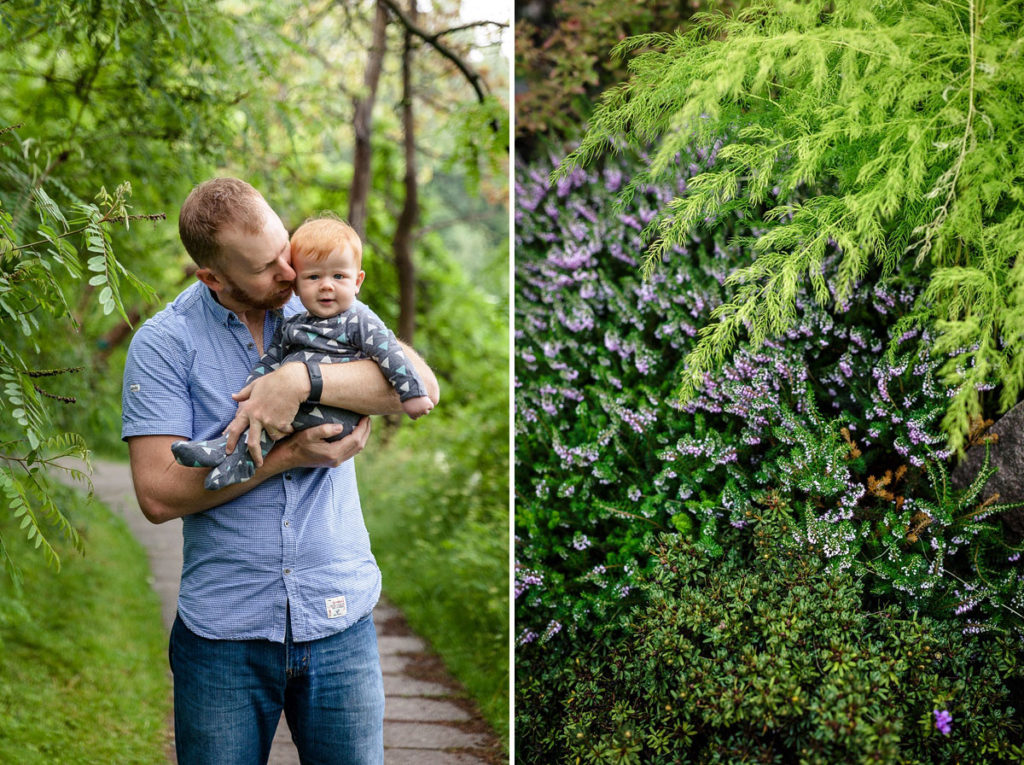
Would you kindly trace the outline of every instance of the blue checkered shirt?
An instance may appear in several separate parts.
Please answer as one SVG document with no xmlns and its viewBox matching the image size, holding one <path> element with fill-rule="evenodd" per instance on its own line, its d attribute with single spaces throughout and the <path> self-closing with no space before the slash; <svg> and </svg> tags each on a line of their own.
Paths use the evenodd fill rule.
<svg viewBox="0 0 1024 765">
<path fill-rule="evenodd" d="M 184 559 L 177 610 L 188 629 L 210 639 L 264 639 L 283 643 L 288 611 L 295 641 L 308 641 L 340 632 L 371 611 L 379 596 L 381 575 L 372 554 L 358 495 L 352 459 L 335 468 L 297 469 L 268 479 L 240 497 L 203 512 L 183 516 Z M 233 417 L 237 406 L 230 394 L 240 389 L 261 354 L 245 324 L 215 300 L 208 288 L 197 282 L 139 328 L 131 342 L 125 367 L 122 401 L 122 439 L 150 435 L 173 435 L 190 441 L 218 436 Z M 263 337 L 271 338 L 284 316 L 303 310 L 295 298 L 282 311 L 267 311 Z"/>
</svg>

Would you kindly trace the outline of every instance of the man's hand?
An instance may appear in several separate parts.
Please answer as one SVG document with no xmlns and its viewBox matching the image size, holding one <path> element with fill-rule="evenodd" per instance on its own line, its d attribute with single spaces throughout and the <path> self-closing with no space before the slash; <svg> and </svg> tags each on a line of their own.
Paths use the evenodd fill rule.
<svg viewBox="0 0 1024 765">
<path fill-rule="evenodd" d="M 308 374 L 304 366 L 298 363 L 286 363 L 276 370 L 255 380 L 232 397 L 240 403 L 235 416 L 224 432 L 228 438 L 226 448 L 228 454 L 232 453 L 242 433 L 248 428 L 247 447 L 257 467 L 262 465 L 263 459 L 260 447 L 260 435 L 265 431 L 270 438 L 275 441 L 293 432 L 292 424 L 301 403 L 308 397 L 310 386 Z"/>
<path fill-rule="evenodd" d="M 339 424 L 327 424 L 301 430 L 276 445 L 274 451 L 287 450 L 287 462 L 294 467 L 336 467 L 360 453 L 367 443 L 371 428 L 369 417 L 363 417 L 352 432 L 346 437 L 334 442 L 324 440 L 342 433 L 343 426 Z"/>
<path fill-rule="evenodd" d="M 428 396 L 421 396 L 408 399 L 401 403 L 403 411 L 414 420 L 429 413 L 433 409 L 434 403 Z"/>
</svg>

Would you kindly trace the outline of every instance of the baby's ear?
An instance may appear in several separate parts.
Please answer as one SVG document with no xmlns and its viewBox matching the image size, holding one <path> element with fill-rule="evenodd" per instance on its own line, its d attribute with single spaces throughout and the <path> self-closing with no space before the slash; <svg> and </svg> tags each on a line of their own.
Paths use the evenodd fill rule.
<svg viewBox="0 0 1024 765">
<path fill-rule="evenodd" d="M 356 278 L 356 291 L 358 291 L 365 277 L 365 271 L 359 271 Z"/>
</svg>

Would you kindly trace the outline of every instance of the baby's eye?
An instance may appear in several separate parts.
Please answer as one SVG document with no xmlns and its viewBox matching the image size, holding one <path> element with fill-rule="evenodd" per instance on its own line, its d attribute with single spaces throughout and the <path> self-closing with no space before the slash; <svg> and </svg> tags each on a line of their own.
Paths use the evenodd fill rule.
<svg viewBox="0 0 1024 765">
<path fill-rule="evenodd" d="M 337 273 L 335 274 L 334 274 L 333 278 L 337 280 L 341 280 L 345 278 L 344 274 Z"/>
<path fill-rule="evenodd" d="M 312 280 L 310 281 L 316 280 L 320 277 L 319 276 L 315 274 L 311 274 L 304 277 L 308 280 Z"/>
</svg>

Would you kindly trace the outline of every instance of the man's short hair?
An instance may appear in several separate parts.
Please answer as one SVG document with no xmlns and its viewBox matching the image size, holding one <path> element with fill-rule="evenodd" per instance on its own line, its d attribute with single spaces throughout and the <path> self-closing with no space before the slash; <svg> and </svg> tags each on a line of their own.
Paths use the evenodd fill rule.
<svg viewBox="0 0 1024 765">
<path fill-rule="evenodd" d="M 334 251 L 341 248 L 346 248 L 353 253 L 356 267 L 361 269 L 362 253 L 362 243 L 357 233 L 348 223 L 331 214 L 322 214 L 319 218 L 308 219 L 291 236 L 291 253 L 293 257 L 297 255 L 315 262 L 323 261 Z"/>
<path fill-rule="evenodd" d="M 204 268 L 217 265 L 220 254 L 220 245 L 217 239 L 218 233 L 231 226 L 237 226 L 249 234 L 258 234 L 265 226 L 267 205 L 261 194 L 249 184 L 237 178 L 224 177 L 212 179 L 201 183 L 192 190 L 182 206 L 179 217 L 179 236 L 186 250 L 199 267 Z"/>
</svg>

